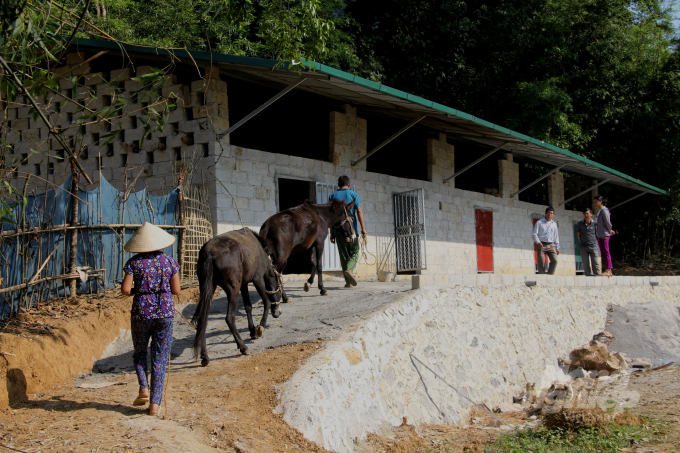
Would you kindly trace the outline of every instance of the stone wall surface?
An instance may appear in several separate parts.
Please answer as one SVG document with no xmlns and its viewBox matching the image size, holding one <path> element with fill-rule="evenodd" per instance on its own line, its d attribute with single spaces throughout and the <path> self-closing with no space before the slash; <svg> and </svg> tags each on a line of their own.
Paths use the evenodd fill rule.
<svg viewBox="0 0 680 453">
<path fill-rule="evenodd" d="M 460 274 L 477 274 L 475 207 L 493 210 L 494 269 L 497 274 L 533 274 L 535 259 L 532 236 L 532 219 L 543 215 L 545 206 L 458 189 L 447 184 L 394 177 L 370 172 L 344 165 L 238 147 L 224 144 L 221 158 L 215 161 L 215 175 L 220 182 L 215 185 L 215 206 L 216 212 L 214 229 L 218 234 L 240 227 L 239 215 L 244 225 L 257 230 L 268 217 L 278 212 L 276 178 L 290 178 L 305 179 L 311 182 L 336 183 L 338 175 L 348 175 L 359 194 L 369 236 L 368 250 L 378 258 L 369 257 L 368 264 L 362 260 L 357 270 L 361 278 L 375 277 L 378 271 L 394 270 L 394 218 L 392 197 L 394 193 L 420 188 L 424 189 L 427 241 L 427 269 L 423 273 L 436 279 L 435 284 L 442 286 L 460 284 Z M 555 220 L 560 224 L 561 251 L 557 273 L 564 276 L 575 276 L 573 223 L 583 218 L 581 213 L 556 208 Z M 504 165 L 518 165 L 510 160 L 501 160 Z"/>
<path fill-rule="evenodd" d="M 411 423 L 457 424 L 463 422 L 471 408 L 471 403 L 460 397 L 424 367 L 411 359 L 410 353 L 421 359 L 471 400 L 494 407 L 518 394 L 527 382 L 551 381 L 551 375 L 557 371 L 557 358 L 567 356 L 571 350 L 585 343 L 605 327 L 607 304 L 625 305 L 663 299 L 680 306 L 680 283 L 678 278 L 668 278 L 670 283 L 652 287 L 649 278 L 607 287 L 549 286 L 528 287 L 524 285 L 432 287 L 411 292 L 370 316 L 306 361 L 282 388 L 279 410 L 285 421 L 308 437 L 331 451 L 354 452 L 355 441 L 386 426 L 399 426 L 404 416 Z"/>
</svg>

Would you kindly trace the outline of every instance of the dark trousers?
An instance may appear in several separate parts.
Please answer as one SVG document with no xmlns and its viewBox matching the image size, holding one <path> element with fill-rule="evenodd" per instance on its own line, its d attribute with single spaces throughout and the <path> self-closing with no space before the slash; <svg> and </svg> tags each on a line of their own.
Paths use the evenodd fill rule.
<svg viewBox="0 0 680 453">
<path fill-rule="evenodd" d="M 586 247 L 580 244 L 580 252 L 583 264 L 584 270 L 586 276 L 600 276 L 600 260 L 599 262 L 600 255 L 599 246 L 591 247 Z"/>
<path fill-rule="evenodd" d="M 134 347 L 133 360 L 137 375 L 140 389 L 149 388 L 147 362 L 147 353 L 149 345 L 151 339 L 151 365 L 152 363 L 150 392 L 151 394 L 150 403 L 160 404 L 162 399 L 166 372 L 169 361 L 173 337 L 173 318 L 166 318 L 143 320 L 133 318 L 131 322 L 133 346 Z"/>
<path fill-rule="evenodd" d="M 557 249 L 555 243 L 542 243 L 543 247 L 538 249 L 538 274 L 545 274 L 545 255 L 547 254 L 549 261 L 548 274 L 553 275 L 557 266 L 558 261 L 557 258 Z"/>
</svg>

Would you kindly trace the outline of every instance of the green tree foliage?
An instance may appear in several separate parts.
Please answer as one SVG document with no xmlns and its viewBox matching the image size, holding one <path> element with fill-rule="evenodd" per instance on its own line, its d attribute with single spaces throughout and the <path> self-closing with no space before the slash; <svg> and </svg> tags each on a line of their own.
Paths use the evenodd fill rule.
<svg viewBox="0 0 680 453">
<path fill-rule="evenodd" d="M 455 0 L 414 2 L 409 0 L 357 0 L 347 9 L 357 24 L 356 40 L 370 43 L 357 49 L 363 61 L 371 61 L 381 70 L 363 74 L 392 86 L 415 93 L 578 153 L 666 189 L 680 190 L 680 121 L 680 91 L 678 46 L 671 16 L 673 3 L 656 0 L 633 1 L 623 0 Z M 672 229 L 679 219 L 680 196 L 647 197 L 616 210 L 613 219 L 623 234 L 614 243 L 614 252 L 639 257 L 654 255 L 668 259 L 673 249 Z M 604 186 L 600 189 L 616 203 L 634 194 L 613 186 Z"/>
<path fill-rule="evenodd" d="M 334 12 L 342 9 L 343 4 L 318 0 L 187 0 L 183 1 L 165 0 L 100 0 L 90 5 L 88 13 L 93 23 L 120 41 L 167 48 L 184 48 L 238 55 L 258 56 L 298 64 L 302 58 L 319 60 L 327 56 L 329 39 L 339 45 L 337 32 L 331 37 L 336 18 Z M 74 6 L 79 0 L 69 0 Z"/>
</svg>

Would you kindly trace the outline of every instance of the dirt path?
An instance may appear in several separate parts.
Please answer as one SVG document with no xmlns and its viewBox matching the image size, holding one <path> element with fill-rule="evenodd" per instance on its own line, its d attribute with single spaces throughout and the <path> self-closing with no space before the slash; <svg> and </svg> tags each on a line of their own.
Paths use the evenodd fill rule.
<svg viewBox="0 0 680 453">
<path fill-rule="evenodd" d="M 363 282 L 355 288 L 349 289 L 343 288 L 344 283 L 337 281 L 326 282 L 326 286 L 329 291 L 328 296 L 320 296 L 314 287 L 308 294 L 303 291 L 301 282 L 287 283 L 287 292 L 294 301 L 281 306 L 282 314 L 277 320 L 269 315 L 268 322 L 269 326 L 261 339 L 251 341 L 247 327 L 247 319 L 240 301 L 236 321 L 240 334 L 252 354 L 276 347 L 307 342 L 319 339 L 330 339 L 338 336 L 352 324 L 397 297 L 400 293 L 411 289 L 410 281 L 386 283 L 372 282 Z M 222 296 L 213 300 L 207 329 L 216 329 L 207 333 L 207 346 L 211 360 L 220 360 L 236 357 L 240 355 L 232 336 L 225 324 L 227 298 Z M 178 316 L 175 318 L 173 347 L 171 355 L 173 364 L 194 364 L 192 345 L 195 331 Z M 132 370 L 132 348 L 131 339 L 119 343 L 112 355 L 106 359 L 98 361 L 95 365 L 95 369 L 118 372 Z M 196 307 L 195 300 L 180 299 L 185 304 L 181 311 L 187 319 L 191 319 Z M 253 316 L 259 323 L 263 310 L 262 305 L 253 308 Z M 260 301 L 259 297 L 251 286 L 250 296 L 252 301 Z"/>
<path fill-rule="evenodd" d="M 639 406 L 633 410 L 633 413 L 658 421 L 658 425 L 654 426 L 655 440 L 639 445 L 641 450 L 669 453 L 676 453 L 680 451 L 680 366 L 666 369 L 634 374 L 631 380 L 630 389 L 639 392 L 641 396 Z"/>
<path fill-rule="evenodd" d="M 63 384 L 44 394 L 32 395 L 30 402 L 16 404 L 0 414 L 0 443 L 25 451 L 96 452 L 162 451 L 173 452 L 237 451 L 242 452 L 283 452 L 292 451 L 321 452 L 326 451 L 309 442 L 272 412 L 276 404 L 276 386 L 289 378 L 301 362 L 322 347 L 322 342 L 317 342 L 279 348 L 254 355 L 216 361 L 206 368 L 193 365 L 172 365 L 167 391 L 168 415 L 166 420 L 145 415 L 131 404 L 138 390 L 135 375 L 106 376 L 111 378 L 108 382 L 119 384 L 100 389 L 83 389 L 75 386 L 84 383 L 93 383 L 92 379 L 77 379 L 75 384 Z"/>
<path fill-rule="evenodd" d="M 304 293 L 296 283 L 288 286 L 294 302 L 282 306 L 283 315 L 277 320 L 271 318 L 263 339 L 253 342 L 249 339 L 244 310 L 239 306 L 238 326 L 253 355 L 241 356 L 236 349 L 232 336 L 224 326 L 225 297 L 214 299 L 208 329 L 217 328 L 207 338 L 212 361 L 210 367 L 202 368 L 194 361 L 190 346 L 195 332 L 177 316 L 167 394 L 168 414 L 165 420 L 144 415 L 142 411 L 130 405 L 138 390 L 132 367 L 131 346 L 123 329 L 111 356 L 95 363 L 94 372 L 55 387 L 47 386 L 38 393 L 28 391 L 28 401 L 14 401 L 10 408 L 0 411 L 0 444 L 25 451 L 103 452 L 108 451 L 126 452 L 154 450 L 172 452 L 236 451 L 241 452 L 283 452 L 290 451 L 321 452 L 325 450 L 306 440 L 273 412 L 276 405 L 277 385 L 289 379 L 302 361 L 324 346 L 321 340 L 336 337 L 357 321 L 410 288 L 410 283 L 365 283 L 352 290 L 343 289 L 340 282 L 328 282 L 329 296 L 321 297 L 316 292 Z M 59 354 L 50 357 L 50 349 L 36 352 L 55 363 L 64 360 L 62 356 L 78 356 L 79 349 L 66 338 Z M 82 324 L 84 318 L 75 318 L 70 321 L 60 319 L 64 334 L 68 337 L 68 322 Z M 92 322 L 91 336 L 97 337 L 96 321 L 100 318 L 94 314 L 86 318 Z M 84 389 L 78 385 L 107 384 L 113 385 L 98 389 Z M 196 305 L 187 304 L 182 313 L 189 319 Z M 195 297 L 195 289 L 183 292 L 183 302 Z M 262 307 L 254 309 L 259 320 Z"/>
</svg>

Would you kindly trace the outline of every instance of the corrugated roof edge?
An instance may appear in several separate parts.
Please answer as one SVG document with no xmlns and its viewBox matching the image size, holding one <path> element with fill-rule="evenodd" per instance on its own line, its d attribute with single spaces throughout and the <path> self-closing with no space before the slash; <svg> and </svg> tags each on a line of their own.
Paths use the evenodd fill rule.
<svg viewBox="0 0 680 453">
<path fill-rule="evenodd" d="M 334 77 L 420 105 L 499 131 L 577 160 L 615 175 L 659 194 L 668 195 L 668 192 L 589 159 L 553 145 L 511 130 L 449 107 L 391 87 L 359 77 L 318 62 L 303 59 L 301 62 L 311 67 L 316 71 Z M 251 57 L 229 55 L 202 51 L 179 49 L 167 49 L 119 43 L 113 41 L 76 38 L 72 44 L 76 46 L 80 45 L 115 50 L 121 50 L 121 46 L 129 51 L 133 51 L 150 54 L 192 58 L 196 60 L 222 62 L 231 64 L 255 66 L 273 69 L 278 63 L 274 60 Z M 282 69 L 290 67 L 287 63 Z M 307 68 L 301 71 L 308 72 Z"/>
</svg>

